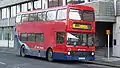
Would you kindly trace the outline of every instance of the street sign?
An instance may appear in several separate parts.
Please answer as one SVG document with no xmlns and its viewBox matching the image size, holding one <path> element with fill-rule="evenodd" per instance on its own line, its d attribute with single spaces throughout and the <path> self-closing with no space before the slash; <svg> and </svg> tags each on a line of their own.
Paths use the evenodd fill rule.
<svg viewBox="0 0 120 68">
<path fill-rule="evenodd" d="M 110 30 L 106 30 L 106 33 L 108 37 L 108 57 L 107 55 L 109 61 L 110 55 L 110 51 L 109 53 L 110 48 L 109 50 L 109 45 L 110 35 L 109 37 L 110 33 Z"/>
<path fill-rule="evenodd" d="M 106 34 L 109 35 L 110 34 L 110 30 L 106 30 Z"/>
</svg>

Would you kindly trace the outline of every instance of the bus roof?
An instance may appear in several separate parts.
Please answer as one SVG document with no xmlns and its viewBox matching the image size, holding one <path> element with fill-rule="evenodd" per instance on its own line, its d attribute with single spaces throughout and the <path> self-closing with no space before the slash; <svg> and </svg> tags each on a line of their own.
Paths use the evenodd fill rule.
<svg viewBox="0 0 120 68">
<path fill-rule="evenodd" d="M 25 14 L 34 13 L 46 11 L 53 10 L 61 9 L 68 8 L 80 8 L 82 10 L 89 10 L 94 11 L 94 9 L 92 7 L 78 4 L 70 4 L 63 6 L 59 6 L 45 9 L 33 10 L 32 11 L 20 12 L 17 14 Z"/>
</svg>

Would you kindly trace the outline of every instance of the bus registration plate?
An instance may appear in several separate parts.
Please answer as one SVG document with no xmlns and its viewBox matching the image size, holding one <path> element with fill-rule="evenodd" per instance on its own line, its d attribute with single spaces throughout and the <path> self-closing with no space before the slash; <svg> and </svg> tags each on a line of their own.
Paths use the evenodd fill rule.
<svg viewBox="0 0 120 68">
<path fill-rule="evenodd" d="M 80 57 L 77 59 L 82 60 L 86 59 L 84 58 L 86 57 Z"/>
</svg>

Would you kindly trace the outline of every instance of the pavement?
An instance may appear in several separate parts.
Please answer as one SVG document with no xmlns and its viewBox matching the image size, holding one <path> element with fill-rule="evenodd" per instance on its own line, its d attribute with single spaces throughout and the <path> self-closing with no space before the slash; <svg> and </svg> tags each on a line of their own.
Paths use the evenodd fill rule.
<svg viewBox="0 0 120 68">
<path fill-rule="evenodd" d="M 104 48 L 100 48 L 96 49 L 96 53 L 94 54 L 96 54 L 96 58 L 95 61 L 88 61 L 88 62 L 96 64 L 109 66 L 113 67 L 120 68 L 120 57 L 116 57 L 112 56 L 113 53 L 111 52 L 113 52 L 111 47 L 110 49 L 110 55 L 109 59 L 107 55 L 108 55 L 107 47 L 102 47 Z"/>
<path fill-rule="evenodd" d="M 101 49 L 96 49 L 96 59 L 93 61 L 83 61 L 86 62 L 99 65 L 111 66 L 112 67 L 120 68 L 120 58 L 116 57 L 113 57 L 112 54 L 112 47 L 110 50 L 110 57 L 108 60 L 107 55 L 107 48 L 99 48 Z M 14 48 L 10 47 L 11 48 L 5 47 L 0 47 L 0 52 L 10 53 L 11 54 L 15 54 L 15 52 Z"/>
<path fill-rule="evenodd" d="M 15 51 L 16 50 L 12 47 L 0 47 L 0 52 L 11 53 L 12 54 L 16 54 Z"/>
</svg>

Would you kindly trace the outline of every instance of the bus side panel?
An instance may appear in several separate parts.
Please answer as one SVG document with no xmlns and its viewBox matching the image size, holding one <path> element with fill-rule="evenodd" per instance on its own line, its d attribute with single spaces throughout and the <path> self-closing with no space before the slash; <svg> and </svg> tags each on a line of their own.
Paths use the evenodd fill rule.
<svg viewBox="0 0 120 68">
<path fill-rule="evenodd" d="M 29 50 L 27 53 L 28 55 L 32 56 L 41 57 L 45 58 L 46 56 L 46 50 L 31 50 L 31 54 Z"/>
<path fill-rule="evenodd" d="M 44 57 L 45 59 L 46 55 L 46 50 L 37 49 L 33 49 L 29 47 L 31 45 L 24 43 L 23 43 L 17 38 L 15 38 L 15 50 L 17 55 L 20 55 L 20 49 L 22 44 L 26 45 L 25 46 L 25 51 L 23 52 L 27 55 L 40 57 Z"/>
</svg>

